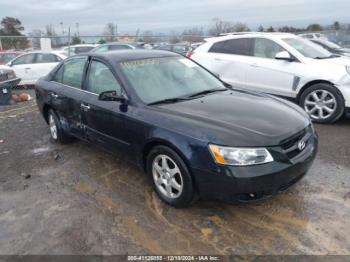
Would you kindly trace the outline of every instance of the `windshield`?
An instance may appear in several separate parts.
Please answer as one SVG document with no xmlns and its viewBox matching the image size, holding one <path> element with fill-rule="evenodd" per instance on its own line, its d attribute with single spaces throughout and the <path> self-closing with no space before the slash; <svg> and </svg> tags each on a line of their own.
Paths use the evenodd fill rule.
<svg viewBox="0 0 350 262">
<path fill-rule="evenodd" d="M 331 48 L 336 49 L 341 49 L 341 46 L 338 45 L 332 42 L 328 41 L 320 41 L 321 45 L 323 43 L 325 45 Z"/>
<path fill-rule="evenodd" d="M 186 58 L 180 57 L 166 57 L 164 58 L 156 58 L 123 62 L 121 64 L 121 68 L 139 97 L 144 103 L 148 104 L 163 100 L 190 96 L 197 93 L 210 90 L 225 89 L 224 84 L 197 64 Z"/>
<path fill-rule="evenodd" d="M 300 52 L 302 55 L 306 57 L 315 59 L 316 58 L 325 58 L 332 57 L 332 53 L 331 53 L 322 47 L 308 40 L 300 38 L 285 38 L 284 41 L 293 48 Z"/>
<path fill-rule="evenodd" d="M 12 54 L 3 54 L 1 55 L 0 53 L 0 62 L 4 62 L 6 63 L 10 61 L 16 57 L 18 55 Z"/>
</svg>

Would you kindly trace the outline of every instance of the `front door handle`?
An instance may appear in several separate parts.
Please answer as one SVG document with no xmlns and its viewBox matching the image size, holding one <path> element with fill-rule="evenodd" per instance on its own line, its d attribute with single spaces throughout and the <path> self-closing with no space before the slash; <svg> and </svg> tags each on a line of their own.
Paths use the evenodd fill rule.
<svg viewBox="0 0 350 262">
<path fill-rule="evenodd" d="M 259 67 L 259 65 L 255 63 L 251 64 L 251 67 Z"/>
<path fill-rule="evenodd" d="M 51 96 L 56 99 L 59 97 L 56 93 L 51 93 Z"/>
<path fill-rule="evenodd" d="M 82 109 L 86 111 L 90 110 L 91 107 L 89 105 L 85 104 L 82 103 L 81 106 Z"/>
</svg>

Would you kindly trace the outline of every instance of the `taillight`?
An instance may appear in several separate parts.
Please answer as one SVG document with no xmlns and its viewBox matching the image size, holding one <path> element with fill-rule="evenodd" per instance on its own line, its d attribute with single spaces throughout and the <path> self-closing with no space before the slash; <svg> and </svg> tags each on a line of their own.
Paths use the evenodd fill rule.
<svg viewBox="0 0 350 262">
<path fill-rule="evenodd" d="M 193 56 L 193 51 L 191 50 L 189 50 L 186 54 L 187 57 L 190 58 L 191 58 L 192 54 Z"/>
</svg>

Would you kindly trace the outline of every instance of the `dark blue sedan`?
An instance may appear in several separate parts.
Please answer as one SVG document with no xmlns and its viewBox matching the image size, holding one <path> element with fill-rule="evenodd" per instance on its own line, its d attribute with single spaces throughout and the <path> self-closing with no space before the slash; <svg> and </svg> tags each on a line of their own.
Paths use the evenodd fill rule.
<svg viewBox="0 0 350 262">
<path fill-rule="evenodd" d="M 235 202 L 246 202 L 258 200 L 284 191 L 300 180 L 306 173 L 314 160 L 317 149 L 317 137 L 309 118 L 303 110 L 297 106 L 281 99 L 237 89 L 226 84 L 198 64 L 178 54 L 162 51 L 133 50 L 111 52 L 103 54 L 90 54 L 74 56 L 62 62 L 47 76 L 38 81 L 36 87 L 37 103 L 50 129 L 53 142 L 67 143 L 74 137 L 100 145 L 112 152 L 122 152 L 129 160 L 143 168 L 149 177 L 159 197 L 168 204 L 178 207 L 188 206 L 200 197 Z"/>
</svg>

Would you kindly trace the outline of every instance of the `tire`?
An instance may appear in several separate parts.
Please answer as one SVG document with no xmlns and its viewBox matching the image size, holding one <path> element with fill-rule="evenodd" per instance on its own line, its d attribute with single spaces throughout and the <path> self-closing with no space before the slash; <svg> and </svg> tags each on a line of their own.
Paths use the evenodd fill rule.
<svg viewBox="0 0 350 262">
<path fill-rule="evenodd" d="M 182 158 L 174 151 L 168 147 L 164 146 L 155 146 L 150 152 L 147 157 L 147 173 L 151 179 L 154 190 L 162 201 L 174 207 L 181 208 L 187 207 L 194 203 L 197 198 L 196 197 L 193 180 L 189 170 Z"/>
<path fill-rule="evenodd" d="M 344 100 L 342 95 L 339 90 L 335 87 L 329 84 L 323 83 L 313 85 L 305 90 L 302 94 L 299 101 L 300 105 L 309 115 L 313 122 L 327 124 L 332 123 L 336 121 L 344 114 L 345 106 Z"/>
<path fill-rule="evenodd" d="M 48 118 L 48 122 L 50 131 L 51 141 L 55 143 L 64 144 L 66 144 L 72 141 L 72 137 L 67 134 L 64 130 L 57 114 L 54 110 L 50 109 L 47 116 Z"/>
</svg>

